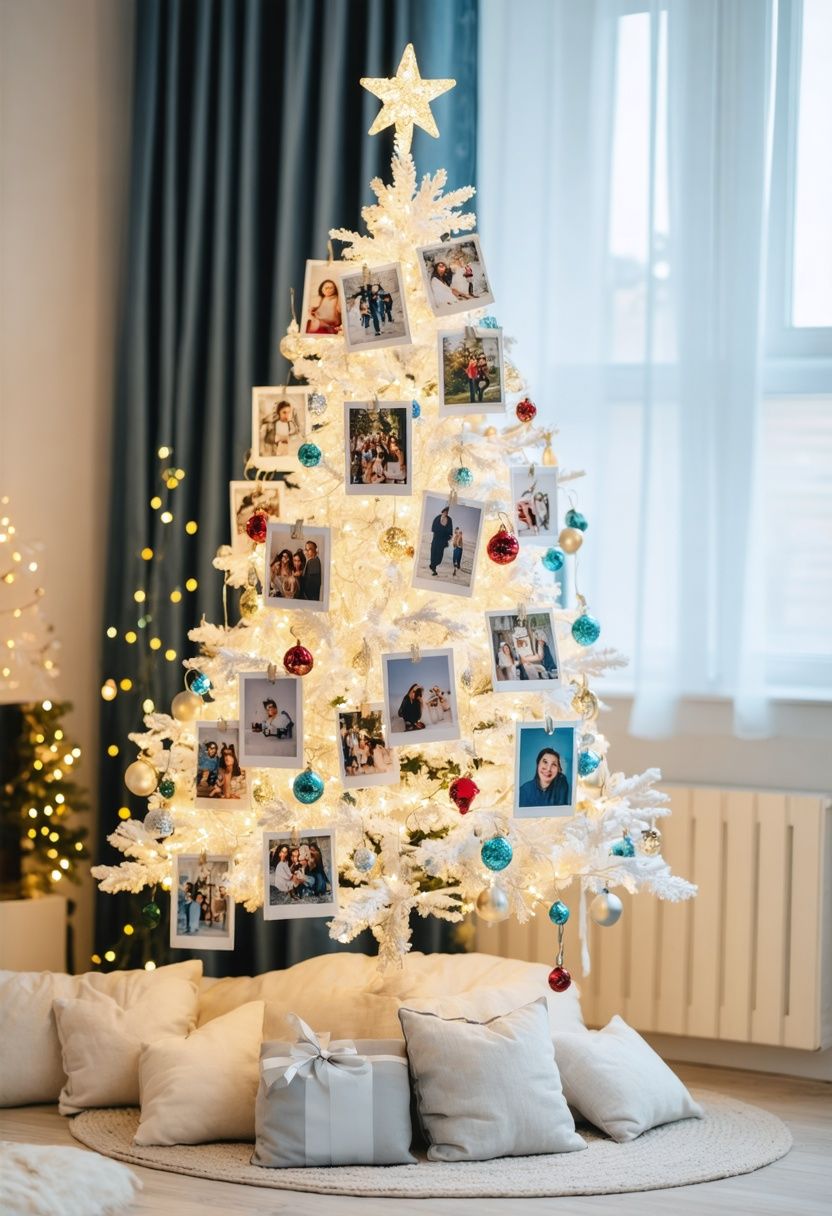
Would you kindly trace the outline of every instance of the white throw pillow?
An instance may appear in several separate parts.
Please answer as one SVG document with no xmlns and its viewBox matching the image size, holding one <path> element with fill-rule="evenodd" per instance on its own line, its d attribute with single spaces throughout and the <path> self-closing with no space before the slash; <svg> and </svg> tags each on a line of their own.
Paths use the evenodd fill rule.
<svg viewBox="0 0 832 1216">
<path fill-rule="evenodd" d="M 554 1042 L 566 1100 L 582 1117 L 618 1142 L 630 1141 L 655 1126 L 690 1117 L 702 1117 L 703 1112 L 680 1080 L 641 1036 L 616 1015 L 602 1030 L 558 1036 Z"/>
<path fill-rule="evenodd" d="M 202 973 L 202 960 L 193 960 L 150 971 L 97 972 L 76 976 L 61 973 L 0 971 L 0 1107 L 56 1102 L 65 1079 L 59 1042 L 52 1006 L 55 999 L 74 999 L 83 991 L 93 990 L 107 994 L 123 1007 L 127 1007 L 156 985 L 171 977 L 185 979 L 197 984 Z"/>
<path fill-rule="evenodd" d="M 125 1010 L 110 997 L 93 989 L 82 987 L 77 999 L 57 999 L 53 1004 L 66 1081 L 59 1095 L 60 1114 L 73 1114 L 90 1107 L 139 1105 L 138 1067 L 142 1044 L 170 1035 L 184 1036 L 194 1027 L 197 1010 L 197 985 L 187 980 L 170 978 L 155 985 Z"/>
<path fill-rule="evenodd" d="M 541 998 L 504 1016 L 480 1023 L 462 1018 L 448 1019 L 402 1007 L 400 1011 L 420 1121 L 429 1142 L 428 1159 L 440 1161 L 487 1160 L 495 1157 L 558 1153 L 585 1148 L 563 1095 L 554 1054 L 545 999 Z"/>
<path fill-rule="evenodd" d="M 141 1117 L 134 1141 L 138 1146 L 194 1144 L 233 1140 L 253 1141 L 255 1137 L 255 1103 L 258 1091 L 264 1003 L 260 1001 L 249 1003 L 215 1019 L 185 1038 L 163 1038 L 142 1047 L 139 1069 Z"/>
</svg>

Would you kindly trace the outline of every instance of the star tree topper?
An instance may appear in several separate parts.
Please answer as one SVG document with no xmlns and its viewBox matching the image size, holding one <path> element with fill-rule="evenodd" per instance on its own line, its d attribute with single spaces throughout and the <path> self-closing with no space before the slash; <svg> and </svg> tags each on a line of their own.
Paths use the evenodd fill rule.
<svg viewBox="0 0 832 1216">
<path fill-rule="evenodd" d="M 425 80 L 421 77 L 412 43 L 408 44 L 403 52 L 395 78 L 360 78 L 360 84 L 384 103 L 369 130 L 369 134 L 374 135 L 394 124 L 402 156 L 410 151 L 414 124 L 418 126 L 437 139 L 439 132 L 430 109 L 431 102 L 455 86 L 456 81 L 452 79 Z"/>
</svg>

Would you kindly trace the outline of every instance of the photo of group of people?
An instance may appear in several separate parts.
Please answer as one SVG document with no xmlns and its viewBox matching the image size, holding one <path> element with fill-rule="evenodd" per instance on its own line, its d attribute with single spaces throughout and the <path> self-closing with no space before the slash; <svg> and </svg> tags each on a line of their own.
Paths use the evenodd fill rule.
<svg viewBox="0 0 832 1216">
<path fill-rule="evenodd" d="M 453 650 L 440 648 L 421 651 L 416 660 L 409 652 L 381 655 L 384 686 L 384 709 L 388 743 L 395 746 L 414 742 L 414 734 L 419 733 L 419 744 L 460 738 L 460 729 L 454 673 Z"/>
<path fill-rule="evenodd" d="M 382 704 L 371 704 L 362 710 L 337 711 L 337 720 L 340 778 L 345 789 L 356 789 L 382 785 L 397 784 L 400 779 L 400 768 L 398 756 L 386 742 L 382 717 Z"/>
<path fill-rule="evenodd" d="M 264 603 L 272 607 L 295 608 L 318 612 L 327 611 L 329 598 L 330 529 L 270 523 L 267 530 L 266 547 L 267 584 L 264 588 Z"/>
<path fill-rule="evenodd" d="M 407 495 L 411 493 L 412 482 L 410 462 L 412 415 L 410 402 L 396 402 L 378 404 L 367 402 L 346 402 L 345 407 L 345 490 L 347 494 Z"/>
<path fill-rule="evenodd" d="M 250 672 L 239 675 L 239 700 L 241 719 L 239 734 L 240 746 L 240 760 L 243 766 L 285 768 L 301 768 L 303 743 L 302 699 L 299 677 L 280 675 L 270 680 L 267 672 Z"/>
<path fill-rule="evenodd" d="M 197 808 L 223 809 L 225 804 L 247 803 L 247 780 L 245 770 L 241 768 L 239 758 L 239 728 L 237 720 L 227 722 L 200 720 L 197 725 L 196 796 L 195 804 Z"/>
<path fill-rule="evenodd" d="M 397 262 L 367 269 L 362 268 L 352 273 L 342 272 L 338 280 L 342 318 L 342 330 L 348 350 L 352 351 L 410 344 L 411 340 L 400 267 Z"/>
<path fill-rule="evenodd" d="M 541 722 L 516 723 L 515 768 L 515 798 L 514 813 L 520 817 L 571 816 L 574 812 L 576 792 L 577 724 L 557 724 L 550 732 Z"/>
<path fill-rule="evenodd" d="M 472 595 L 481 535 L 484 509 L 483 504 L 472 500 L 459 498 L 451 505 L 447 494 L 425 492 L 423 499 L 418 545 L 412 583 L 415 588 L 468 597 Z"/>
<path fill-rule="evenodd" d="M 307 390 L 301 388 L 275 387 L 253 387 L 252 392 L 252 426 L 251 461 L 260 469 L 291 471 L 296 465 L 297 452 L 305 437 L 307 425 Z"/>
<path fill-rule="evenodd" d="M 230 481 L 231 544 L 233 549 L 245 551 L 251 548 L 251 542 L 246 532 L 246 523 L 256 511 L 264 511 L 271 519 L 280 519 L 283 505 L 283 482 L 258 479 Z"/>
<path fill-rule="evenodd" d="M 505 411 L 506 402 L 502 339 L 501 331 L 482 328 L 470 328 L 459 331 L 439 333 L 439 416 L 463 415 Z"/>
<path fill-rule="evenodd" d="M 560 673 L 552 609 L 531 608 L 521 617 L 518 612 L 489 611 L 485 614 L 490 640 L 493 688 L 495 692 L 530 691 L 529 683 L 540 680 L 559 682 Z"/>
<path fill-rule="evenodd" d="M 182 854 L 175 856 L 170 919 L 170 947 L 197 950 L 232 950 L 234 945 L 234 900 L 229 896 L 227 882 L 232 863 L 229 856 L 202 856 Z"/>
<path fill-rule="evenodd" d="M 419 247 L 417 251 L 428 301 L 434 314 L 441 317 L 484 307 L 493 301 L 478 237 L 474 235 L 460 238 L 434 245 Z"/>
<path fill-rule="evenodd" d="M 515 529 L 519 540 L 532 540 L 540 542 L 556 542 L 559 533 L 557 504 L 558 476 L 557 469 L 525 465 L 510 469 L 511 491 Z"/>
<path fill-rule="evenodd" d="M 264 872 L 265 876 L 264 919 L 270 920 L 331 916 L 337 911 L 338 880 L 334 831 L 327 829 L 311 829 L 299 834 L 284 832 L 264 832 Z"/>
<path fill-rule="evenodd" d="M 342 336 L 342 314 L 337 281 L 339 275 L 348 264 L 314 260 L 307 260 L 306 265 L 300 329 L 302 334 L 318 337 Z"/>
</svg>

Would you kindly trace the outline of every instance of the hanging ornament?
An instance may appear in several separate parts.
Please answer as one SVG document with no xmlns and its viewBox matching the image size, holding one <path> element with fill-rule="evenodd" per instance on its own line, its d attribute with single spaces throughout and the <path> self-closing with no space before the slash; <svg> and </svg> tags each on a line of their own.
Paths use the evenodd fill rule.
<svg viewBox="0 0 832 1216">
<path fill-rule="evenodd" d="M 212 688 L 212 684 L 208 676 L 201 672 L 191 669 L 186 676 L 186 682 L 190 680 L 188 687 L 190 691 L 203 698 Z"/>
<path fill-rule="evenodd" d="M 251 540 L 259 545 L 266 541 L 269 518 L 269 516 L 264 510 L 255 510 L 247 520 L 245 526 L 246 533 Z"/>
<path fill-rule="evenodd" d="M 183 690 L 175 695 L 171 704 L 171 713 L 174 719 L 180 722 L 192 721 L 196 718 L 203 704 L 202 698 L 189 690 Z"/>
<path fill-rule="evenodd" d="M 413 556 L 414 551 L 409 542 L 407 533 L 400 527 L 394 525 L 387 528 L 379 537 L 378 546 L 381 552 L 392 560 L 400 561 Z"/>
<path fill-rule="evenodd" d="M 513 856 L 513 851 L 510 841 L 505 836 L 495 836 L 485 841 L 481 848 L 481 859 L 484 865 L 491 871 L 501 871 L 509 865 Z"/>
<path fill-rule="evenodd" d="M 377 859 L 377 854 L 371 849 L 365 846 L 360 846 L 355 851 L 353 855 L 353 864 L 356 870 L 361 873 L 369 873 L 375 866 Z"/>
<path fill-rule="evenodd" d="M 521 423 L 527 424 L 534 420 L 537 413 L 537 407 L 528 397 L 524 397 L 517 404 L 515 408 L 515 412 L 518 419 Z"/>
<path fill-rule="evenodd" d="M 559 532 L 558 542 L 562 549 L 569 554 L 574 554 L 579 550 L 583 542 L 583 533 L 578 528 L 566 527 Z"/>
<path fill-rule="evenodd" d="M 496 427 L 490 424 L 483 432 L 483 436 L 490 439 L 496 437 L 498 432 Z"/>
<path fill-rule="evenodd" d="M 570 910 L 566 904 L 557 898 L 551 905 L 548 911 L 548 915 L 551 922 L 558 926 L 566 924 L 570 916 Z"/>
<path fill-rule="evenodd" d="M 154 766 L 149 760 L 140 757 L 128 766 L 124 774 L 124 782 L 127 788 L 132 794 L 142 797 L 148 797 L 156 790 L 158 782 L 158 775 Z"/>
<path fill-rule="evenodd" d="M 517 558 L 520 547 L 518 539 L 503 523 L 499 529 L 489 540 L 487 544 L 487 552 L 490 559 L 497 564 L 504 565 L 511 563 Z"/>
<path fill-rule="evenodd" d="M 454 802 L 461 814 L 465 814 L 470 811 L 472 802 L 479 792 L 479 788 L 469 776 L 460 776 L 453 780 L 449 788 L 449 797 Z"/>
<path fill-rule="evenodd" d="M 310 413 L 317 417 L 323 415 L 327 408 L 327 399 L 325 395 L 320 392 L 314 392 L 309 395 L 307 402 L 307 407 Z"/>
<path fill-rule="evenodd" d="M 315 444 L 311 442 L 305 442 L 299 447 L 298 454 L 298 459 L 303 466 L 309 468 L 316 467 L 320 462 L 322 458 L 322 453 L 320 448 Z"/>
<path fill-rule="evenodd" d="M 598 769 L 602 761 L 602 757 L 596 752 L 590 749 L 579 750 L 578 761 L 578 773 L 581 778 L 587 778 Z"/>
<path fill-rule="evenodd" d="M 571 630 L 572 637 L 579 644 L 583 646 L 590 646 L 597 641 L 601 633 L 601 626 L 598 620 L 584 611 L 573 623 Z"/>
<path fill-rule="evenodd" d="M 146 831 L 156 839 L 164 839 L 172 835 L 174 831 L 174 822 L 170 811 L 165 808 L 154 808 L 145 815 L 143 823 Z"/>
<path fill-rule="evenodd" d="M 659 854 L 662 846 L 662 837 L 660 832 L 656 828 L 652 827 L 642 831 L 639 849 L 644 855 L 653 856 Z"/>
<path fill-rule="evenodd" d="M 311 804 L 319 800 L 324 795 L 325 785 L 323 778 L 311 768 L 307 768 L 295 777 L 292 784 L 293 794 L 298 801 L 305 804 Z"/>
<path fill-rule="evenodd" d="M 479 321 L 479 326 L 485 328 L 493 329 L 500 328 L 497 319 L 492 315 L 488 315 Z"/>
<path fill-rule="evenodd" d="M 421 415 L 421 407 L 419 402 L 414 399 L 411 403 L 411 413 L 414 420 L 418 419 Z"/>
<path fill-rule="evenodd" d="M 548 467 L 557 466 L 558 462 L 551 443 L 552 437 L 552 431 L 544 433 L 545 446 L 541 458 L 541 465 Z"/>
<path fill-rule="evenodd" d="M 574 509 L 570 509 L 566 513 L 564 522 L 566 526 L 571 529 L 576 529 L 585 532 L 588 528 L 588 522 L 582 513 Z"/>
<path fill-rule="evenodd" d="M 507 919 L 510 913 L 510 907 L 508 893 L 500 886 L 496 884 L 482 890 L 476 900 L 476 909 L 479 916 L 488 923 L 496 923 Z"/>
<path fill-rule="evenodd" d="M 283 665 L 288 674 L 300 677 L 304 676 L 310 672 L 314 665 L 314 659 L 312 653 L 299 642 L 287 650 L 283 657 Z"/>
<path fill-rule="evenodd" d="M 249 619 L 257 613 L 259 606 L 259 600 L 256 587 L 248 586 L 241 592 L 239 604 L 241 616 L 245 619 Z"/>
<path fill-rule="evenodd" d="M 453 488 L 465 488 L 471 486 L 474 480 L 474 476 L 470 468 L 461 465 L 448 473 L 448 479 L 449 485 Z"/>
<path fill-rule="evenodd" d="M 158 904 L 154 901 L 150 901 L 141 908 L 141 917 L 144 924 L 151 930 L 157 928 L 161 921 L 162 913 Z"/>
<path fill-rule="evenodd" d="M 610 851 L 610 855 L 627 858 L 635 857 L 635 846 L 629 834 L 625 832 L 620 841 L 616 841 L 611 847 Z"/>
<path fill-rule="evenodd" d="M 595 923 L 602 927 L 610 927 L 617 923 L 623 913 L 623 904 L 619 897 L 605 889 L 595 897 L 589 905 L 590 916 Z"/>
<path fill-rule="evenodd" d="M 158 791 L 161 796 L 167 800 L 169 800 L 174 797 L 176 790 L 176 786 L 174 780 L 168 777 L 164 777 L 159 782 L 158 787 Z"/>
<path fill-rule="evenodd" d="M 551 970 L 548 977 L 549 987 L 555 992 L 560 993 L 566 991 L 571 985 L 572 981 L 570 972 L 565 967 L 558 965 Z"/>
<path fill-rule="evenodd" d="M 599 702 L 597 696 L 586 686 L 581 686 L 573 697 L 571 703 L 572 709 L 582 718 L 589 720 L 594 719 L 599 712 Z"/>
<path fill-rule="evenodd" d="M 562 569 L 565 563 L 565 556 L 562 550 L 553 547 L 548 549 L 543 555 L 541 559 L 542 566 L 552 572 L 557 572 Z"/>
</svg>

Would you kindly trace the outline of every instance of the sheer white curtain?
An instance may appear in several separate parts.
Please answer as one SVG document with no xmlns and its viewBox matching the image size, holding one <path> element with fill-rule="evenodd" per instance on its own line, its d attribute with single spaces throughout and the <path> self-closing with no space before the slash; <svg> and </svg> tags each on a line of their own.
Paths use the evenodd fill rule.
<svg viewBox="0 0 832 1216">
<path fill-rule="evenodd" d="M 483 0 L 481 9 L 479 218 L 502 326 L 518 340 L 513 354 L 540 409 L 561 427 L 555 445 L 562 465 L 589 471 L 574 489 L 591 526 L 577 566 L 580 586 L 603 626 L 603 639 L 631 654 L 636 693 L 632 730 L 646 735 L 672 732 L 676 701 L 682 694 L 732 696 L 740 733 L 764 733 L 767 728 L 763 626 L 762 519 L 755 480 L 760 405 L 775 13 L 769 0 L 667 0 L 664 4 L 621 0 Z"/>
</svg>

